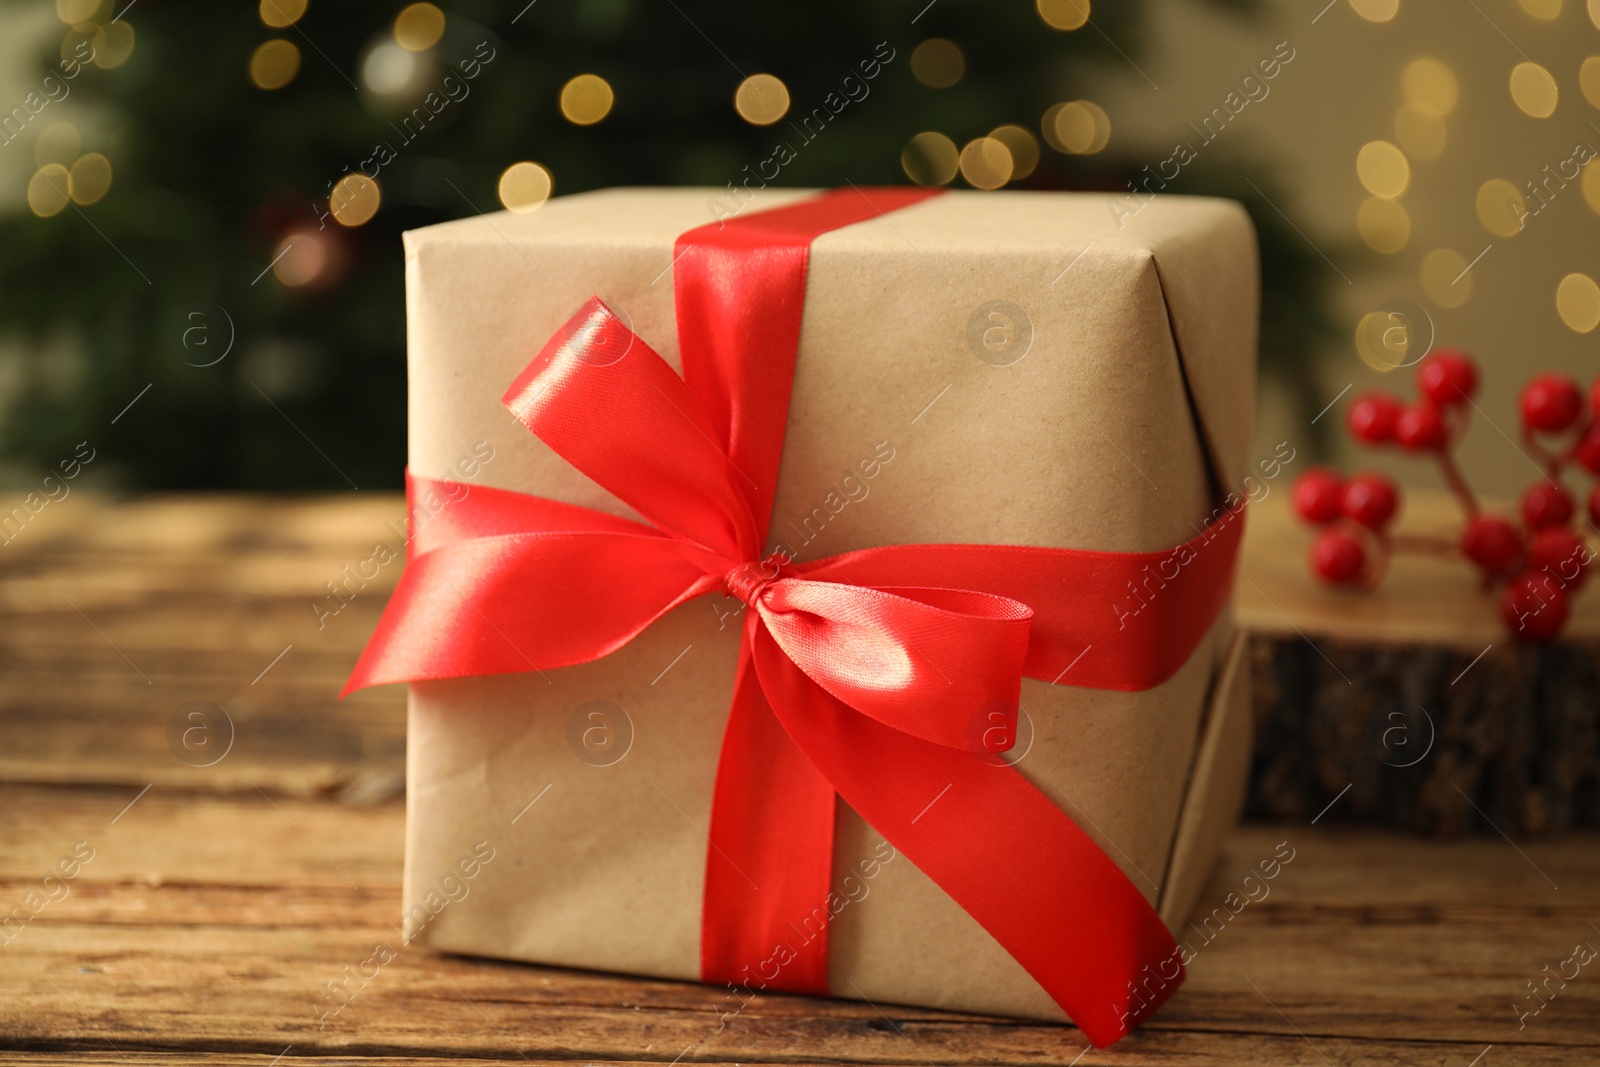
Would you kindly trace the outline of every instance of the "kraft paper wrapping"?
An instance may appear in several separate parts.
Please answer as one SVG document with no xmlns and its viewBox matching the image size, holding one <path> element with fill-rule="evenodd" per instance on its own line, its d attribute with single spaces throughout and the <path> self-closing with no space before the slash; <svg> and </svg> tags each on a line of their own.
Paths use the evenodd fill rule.
<svg viewBox="0 0 1600 1067">
<path fill-rule="evenodd" d="M 1254 234 L 1242 207 L 1223 200 L 1160 196 L 1118 227 L 1105 197 L 1079 194 L 954 192 L 815 240 L 772 534 L 804 559 L 895 543 L 974 542 L 1146 551 L 1191 539 L 1223 492 L 1242 485 L 1252 421 L 1258 288 Z M 713 596 L 684 605 L 619 652 L 591 664 L 546 672 L 418 684 L 411 687 L 405 901 L 417 939 L 445 951 L 695 980 L 712 785 L 735 672 L 740 604 Z M 716 190 L 617 190 L 554 199 L 532 214 L 477 217 L 406 233 L 412 473 L 441 478 L 482 439 L 495 450 L 475 481 L 637 518 L 514 421 L 498 398 L 546 340 L 590 295 L 599 295 L 669 362 L 678 367 L 671 267 L 677 235 L 707 221 Z M 1173 926 L 1182 921 L 1236 812 L 1248 738 L 1238 649 L 1226 615 L 1173 679 L 1147 692 L 1117 693 L 1024 679 L 1016 766 L 1103 847 Z M 829 982 L 839 995 L 1050 1020 L 1064 1015 L 982 928 L 840 802 Z M 778 206 L 806 193 L 766 190 L 745 211 Z M 585 603 L 530 603 L 527 610 L 581 615 Z M 461 873 L 483 841 L 495 858 Z M 1104 606 L 1107 628 L 1138 603 Z"/>
</svg>

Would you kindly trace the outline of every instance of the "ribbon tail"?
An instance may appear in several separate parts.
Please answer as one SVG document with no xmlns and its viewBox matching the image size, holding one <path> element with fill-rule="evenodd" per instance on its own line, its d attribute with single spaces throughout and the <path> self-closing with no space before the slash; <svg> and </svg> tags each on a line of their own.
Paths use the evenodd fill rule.
<svg viewBox="0 0 1600 1067">
<path fill-rule="evenodd" d="M 1104 1047 L 1125 1036 L 1174 992 L 1185 977 L 1178 946 L 1150 904 L 1095 842 L 1014 768 L 993 766 L 974 753 L 927 742 L 884 725 L 849 708 L 808 679 L 763 629 L 754 635 L 753 661 L 776 720 L 849 805 L 982 925 L 1032 975 L 1096 1046 Z"/>
<path fill-rule="evenodd" d="M 737 682 L 718 767 L 709 837 L 703 907 L 701 953 L 702 981 L 817 995 L 827 995 L 827 950 L 836 791 L 792 741 L 773 714 L 757 678 L 750 655 L 752 629 L 760 629 L 751 612 L 742 648 Z"/>
</svg>

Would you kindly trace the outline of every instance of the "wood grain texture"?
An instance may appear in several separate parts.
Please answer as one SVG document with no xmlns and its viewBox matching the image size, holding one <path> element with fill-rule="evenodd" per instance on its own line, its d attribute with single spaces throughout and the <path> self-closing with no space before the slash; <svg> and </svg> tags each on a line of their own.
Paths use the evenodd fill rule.
<svg viewBox="0 0 1600 1067">
<path fill-rule="evenodd" d="M 0 552 L 0 995 L 0 1063 L 170 1064 L 633 1063 L 1134 1064 L 1402 1064 L 1588 1063 L 1600 1060 L 1600 960 L 1551 985 L 1538 1015 L 1531 990 L 1584 943 L 1600 947 L 1600 837 L 1592 833 L 1513 843 L 1491 833 L 1445 843 L 1336 824 L 1349 792 L 1313 827 L 1315 812 L 1240 830 L 1205 890 L 1186 937 L 1195 954 L 1188 983 L 1145 1029 L 1109 1051 L 1087 1051 L 1076 1029 L 856 1002 L 763 994 L 742 1008 L 726 992 L 696 985 L 447 956 L 404 944 L 395 928 L 401 908 L 403 702 L 397 689 L 337 702 L 334 696 L 395 576 L 385 573 L 320 628 L 311 604 L 347 562 L 363 558 L 400 510 L 397 498 L 156 500 L 120 503 L 80 493 L 42 516 Z M 167 734 L 174 713 L 196 699 L 224 707 L 236 730 L 232 749 L 209 767 Z M 43 880 L 82 841 L 94 854 L 55 889 Z M 1295 855 L 1269 883 L 1259 880 L 1259 864 L 1283 846 Z M 394 959 L 370 966 L 380 944 Z"/>
<path fill-rule="evenodd" d="M 211 497 L 153 498 L 124 503 L 80 492 L 46 509 L 0 552 L 0 719 L 6 743 L 0 746 L 0 780 L 170 785 L 227 791 L 260 787 L 289 795 L 339 794 L 359 800 L 400 794 L 404 770 L 404 694 L 397 686 L 336 698 L 399 573 L 400 562 L 392 563 L 364 586 L 345 577 L 380 541 L 398 546 L 404 504 L 396 493 L 321 498 Z M 204 753 L 192 753 L 189 763 L 174 753 L 168 727 L 190 701 L 223 708 L 234 728 L 234 743 L 225 760 L 203 767 Z M 338 584 L 345 603 L 328 597 L 327 582 Z"/>
<path fill-rule="evenodd" d="M 125 811 L 130 791 L 110 788 L 0 786 L 0 900 L 15 905 L 81 839 L 96 849 L 64 898 L 47 904 L 0 948 L 0 1046 L 19 1050 L 202 1048 L 256 1054 L 402 1055 L 685 1060 L 988 1063 L 1067 1062 L 1081 1049 L 1072 1030 L 890 1006 L 765 995 L 724 1021 L 738 1003 L 707 987 L 438 955 L 403 943 L 397 931 L 403 805 L 350 806 L 319 800 L 153 789 Z M 1558 1062 L 1561 1045 L 1575 1057 L 1600 1055 L 1600 973 L 1581 973 L 1521 1029 L 1512 1004 L 1580 942 L 1600 944 L 1600 837 L 1512 845 L 1495 838 L 1438 843 L 1367 831 L 1253 824 L 1237 834 L 1201 899 L 1188 942 L 1197 955 L 1188 984 L 1143 1032 L 1097 1062 L 1294 1062 L 1330 1042 L 1352 1061 L 1431 1062 L 1421 1052 L 1466 1064 L 1485 1044 L 1514 1049 L 1520 1062 Z M 395 956 L 332 1000 L 324 983 L 344 983 L 382 944 Z M 1270 883 L 1243 880 L 1284 841 L 1295 853 Z M 1233 913 L 1227 896 L 1263 884 L 1268 894 Z"/>
<path fill-rule="evenodd" d="M 1501 620 L 1494 595 L 1483 590 L 1465 559 L 1398 555 L 1377 590 L 1356 594 L 1325 589 L 1311 578 L 1305 559 L 1313 534 L 1291 514 L 1285 492 L 1251 509 L 1238 596 L 1240 618 L 1253 635 L 1257 741 L 1249 812 L 1261 818 L 1309 818 L 1348 789 L 1333 818 L 1378 822 L 1441 836 L 1472 832 L 1538 835 L 1600 823 L 1600 595 L 1587 587 L 1572 598 L 1574 613 L 1563 640 L 1542 647 L 1516 641 Z M 1461 523 L 1455 500 L 1440 492 L 1408 491 L 1401 530 L 1453 538 Z"/>
</svg>

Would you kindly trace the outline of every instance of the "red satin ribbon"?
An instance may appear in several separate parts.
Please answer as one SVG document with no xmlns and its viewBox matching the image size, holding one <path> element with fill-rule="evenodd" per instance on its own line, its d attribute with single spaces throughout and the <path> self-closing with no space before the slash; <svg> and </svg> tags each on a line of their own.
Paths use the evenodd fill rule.
<svg viewBox="0 0 1600 1067">
<path fill-rule="evenodd" d="M 1150 904 L 1096 844 L 1022 776 L 986 750 L 1010 746 L 1022 677 L 1130 691 L 1160 684 L 1187 661 L 1228 599 L 1242 522 L 1230 512 L 1185 546 L 1145 554 L 984 545 L 889 545 L 805 563 L 761 557 L 774 496 L 799 335 L 809 243 L 817 235 L 918 201 L 925 191 L 852 189 L 692 231 L 678 240 L 675 280 L 683 378 L 594 298 L 548 342 L 503 398 L 516 417 L 565 459 L 647 519 L 643 524 L 524 494 L 476 486 L 416 530 L 406 571 L 344 691 L 375 684 L 558 668 L 607 656 L 685 600 L 724 589 L 750 605 L 713 799 L 702 925 L 702 979 L 827 993 L 827 922 L 837 795 L 967 910 L 1051 995 L 1097 1046 L 1115 1042 L 1164 1001 L 1183 979 L 1175 943 Z M 1138 588 L 1151 594 L 1136 613 L 1115 612 Z M 451 487 L 407 476 L 410 496 Z M 785 962 L 774 979 L 755 969 L 776 955 Z M 583 603 L 581 614 L 542 607 Z"/>
</svg>

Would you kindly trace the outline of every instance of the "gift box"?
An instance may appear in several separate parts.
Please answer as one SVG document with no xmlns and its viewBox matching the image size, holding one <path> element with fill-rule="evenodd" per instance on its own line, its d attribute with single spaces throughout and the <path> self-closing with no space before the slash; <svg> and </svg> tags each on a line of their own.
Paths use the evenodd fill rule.
<svg viewBox="0 0 1600 1067">
<path fill-rule="evenodd" d="M 410 681 L 405 898 L 407 936 L 444 951 L 717 984 L 733 1012 L 763 989 L 789 990 L 1076 1023 L 1099 1045 L 1137 1025 L 1177 988 L 1191 952 L 1170 936 L 1188 917 L 1242 801 L 1249 746 L 1246 663 L 1227 608 L 1250 460 L 1258 289 L 1254 231 L 1237 203 L 1161 195 L 1133 213 L 1121 199 L 1089 194 L 856 189 L 833 191 L 617 189 L 553 199 L 533 213 L 478 216 L 406 233 L 411 521 L 407 573 L 351 684 Z"/>
</svg>

